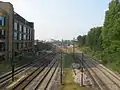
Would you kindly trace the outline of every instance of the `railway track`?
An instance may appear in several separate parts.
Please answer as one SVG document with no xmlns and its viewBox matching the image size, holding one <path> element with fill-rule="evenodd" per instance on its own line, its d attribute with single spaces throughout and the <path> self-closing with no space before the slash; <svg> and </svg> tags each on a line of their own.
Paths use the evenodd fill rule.
<svg viewBox="0 0 120 90">
<path fill-rule="evenodd" d="M 8 72 L 8 73 L 1 76 L 0 79 L 0 87 L 1 87 L 5 84 L 11 80 L 12 76 L 12 72 Z M 16 69 L 15 70 L 14 76 L 15 74 L 15 76 L 27 69 L 29 69 L 27 67 L 32 64 L 30 63 L 31 64 L 27 64 L 22 66 Z"/>
<path fill-rule="evenodd" d="M 32 84 L 35 84 L 38 83 L 38 80 L 40 80 L 40 82 L 44 80 L 45 76 L 47 76 L 47 74 L 51 71 L 52 67 L 56 64 L 57 60 L 52 60 L 52 62 L 50 64 L 48 64 L 48 68 L 45 67 L 47 66 L 47 63 L 44 64 L 44 65 L 42 65 L 37 68 L 36 68 L 36 70 L 33 71 L 31 74 L 22 80 L 21 82 L 18 83 L 17 85 L 16 85 L 10 89 L 8 90 L 27 90 L 28 89 L 28 90 L 36 90 L 34 89 L 35 87 L 33 88 L 33 87 L 31 88 L 31 87 L 28 86 L 31 86 Z M 40 76 L 42 74 L 42 76 L 41 77 L 39 77 L 40 79 L 37 79 L 37 82 L 35 82 L 35 79 L 38 78 L 38 76 Z M 39 84 L 37 84 L 38 86 Z M 44 73 L 43 72 L 44 72 Z M 43 74 L 42 73 L 43 73 Z M 35 85 L 34 85 L 35 86 Z M 32 88 L 33 88 L 33 89 Z"/>
<path fill-rule="evenodd" d="M 120 90 L 120 77 L 118 77 L 114 74 L 111 72 L 109 72 L 111 71 L 106 68 L 100 65 L 94 61 L 95 62 L 92 62 L 104 75 L 112 82 L 114 83 L 108 86 L 110 89 L 108 90 L 114 90 L 112 89 L 119 90 Z"/>
<path fill-rule="evenodd" d="M 24 72 L 28 71 L 37 64 L 33 63 L 32 61 L 31 63 L 26 64 L 15 69 L 14 77 L 15 75 L 15 77 Z M 0 88 L 6 87 L 5 86 L 9 81 L 11 81 L 12 77 L 12 72 L 11 71 L 9 72 L 4 74 L 0 76 Z M 46 54 L 44 55 L 39 59 L 45 58 L 43 57 L 48 56 L 50 56 Z M 34 63 L 35 61 L 36 61 L 35 59 Z"/>
<path fill-rule="evenodd" d="M 105 67 L 101 64 L 94 60 L 94 61 L 97 65 L 98 63 L 100 67 L 105 70 L 113 76 L 120 81 L 120 77 L 118 76 L 114 73 Z"/>
<path fill-rule="evenodd" d="M 45 64 L 44 67 L 43 65 L 41 69 L 40 67 L 42 66 L 40 66 L 34 70 L 31 74 L 18 83 L 17 85 L 13 86 L 11 90 L 23 90 L 35 77 L 45 68 Z"/>
<path fill-rule="evenodd" d="M 100 78 L 98 74 L 96 72 L 94 68 L 91 68 L 91 67 L 88 63 L 84 61 L 84 66 L 85 68 L 88 72 L 90 76 L 93 81 L 94 84 L 95 82 L 95 88 L 99 90 L 109 90 L 109 89 L 105 84 Z"/>
<path fill-rule="evenodd" d="M 59 64 L 59 62 L 56 62 L 44 75 L 37 85 L 35 86 L 34 90 L 47 90 L 48 87 L 51 82 L 51 80 L 55 72 L 56 71 Z"/>
<path fill-rule="evenodd" d="M 89 73 L 96 85 L 97 85 L 99 90 L 120 90 L 120 78 L 112 72 L 106 68 L 102 65 L 97 62 L 93 61 L 94 60 L 89 60 L 85 59 L 84 62 L 84 63 L 86 66 L 84 67 L 89 67 L 85 69 L 89 72 Z"/>
</svg>

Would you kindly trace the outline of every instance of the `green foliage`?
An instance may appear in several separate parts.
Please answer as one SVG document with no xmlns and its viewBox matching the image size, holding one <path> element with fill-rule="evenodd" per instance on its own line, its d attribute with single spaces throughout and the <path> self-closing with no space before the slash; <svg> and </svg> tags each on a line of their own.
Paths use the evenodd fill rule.
<svg viewBox="0 0 120 90">
<path fill-rule="evenodd" d="M 63 67 L 66 68 L 70 68 L 72 64 L 73 61 L 71 60 L 73 59 L 72 54 L 66 54 L 63 62 Z"/>
<path fill-rule="evenodd" d="M 101 41 L 100 34 L 101 36 L 102 27 L 95 27 L 91 29 L 90 30 L 88 33 L 88 35 L 82 35 L 84 36 L 79 35 L 77 38 L 78 42 L 79 42 L 79 46 L 85 46 L 83 45 L 89 46 L 92 50 L 97 51 L 95 50 L 100 50 L 101 48 Z"/>
<path fill-rule="evenodd" d="M 85 45 L 85 43 L 86 35 L 81 36 L 80 34 L 77 38 L 78 42 L 79 42 L 79 46 L 81 46 Z"/>
<path fill-rule="evenodd" d="M 79 49 L 85 53 L 90 52 L 92 50 L 88 47 L 83 47 L 85 46 L 82 47 Z"/>
<path fill-rule="evenodd" d="M 104 28 L 102 32 L 102 41 L 103 41 L 102 45 L 104 49 L 112 49 L 111 53 L 112 51 L 112 53 L 116 52 L 116 50 L 120 48 L 119 41 L 120 43 L 120 2 L 119 4 L 118 0 L 112 0 L 110 4 L 109 5 L 109 9 L 110 10 L 106 11 L 106 14 L 104 24 Z M 108 51 L 109 53 L 109 50 Z"/>
<path fill-rule="evenodd" d="M 103 27 L 95 27 L 91 29 L 90 30 L 86 36 L 85 40 L 85 44 L 88 48 L 89 46 L 91 51 L 93 54 L 91 55 L 99 57 L 101 59 L 102 59 L 103 64 L 109 65 L 116 70 L 118 70 L 118 67 L 120 67 L 120 1 L 118 0 L 113 0 L 109 3 L 109 7 L 108 9 L 105 13 L 105 18 Z M 83 36 L 79 36 L 78 39 L 78 41 L 81 41 L 82 37 Z"/>
<path fill-rule="evenodd" d="M 102 27 L 95 27 L 91 29 L 90 30 L 88 33 L 87 37 L 88 41 L 87 39 L 87 44 L 91 49 L 95 51 L 101 48 L 101 41 L 100 37 L 102 29 Z"/>
<path fill-rule="evenodd" d="M 38 44 L 33 47 L 35 47 L 35 51 L 36 51 L 49 50 L 53 49 L 52 48 L 52 47 L 51 43 L 47 43 L 39 42 Z"/>
</svg>

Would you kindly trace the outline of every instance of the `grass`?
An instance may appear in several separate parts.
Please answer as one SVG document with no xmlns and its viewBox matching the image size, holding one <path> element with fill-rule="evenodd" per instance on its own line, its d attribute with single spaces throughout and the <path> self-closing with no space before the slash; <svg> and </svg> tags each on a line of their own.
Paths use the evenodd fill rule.
<svg viewBox="0 0 120 90">
<path fill-rule="evenodd" d="M 16 67 L 23 65 L 32 61 L 36 59 L 35 58 L 32 54 L 28 55 L 24 55 L 20 58 L 22 59 L 16 58 L 15 59 Z"/>
<path fill-rule="evenodd" d="M 9 62 L 4 61 L 0 61 L 0 73 L 3 73 L 8 71 L 11 70 L 11 67 Z"/>
<path fill-rule="evenodd" d="M 115 72 L 116 72 L 120 73 L 120 60 L 119 62 L 120 56 L 115 53 L 111 54 L 112 55 L 108 54 L 103 54 L 102 51 L 98 51 L 94 52 L 92 50 L 88 49 L 86 48 L 88 47 L 83 47 L 79 48 L 79 50 L 83 51 L 81 50 L 85 51 L 86 54 L 91 58 L 93 58 L 100 61 L 101 63 L 111 70 Z M 104 56 L 104 57 L 103 58 L 103 56 Z"/>
<path fill-rule="evenodd" d="M 107 67 L 113 71 L 115 71 L 119 73 L 120 73 L 120 64 L 119 66 L 117 62 L 113 62 L 111 63 L 106 64 L 106 68 Z"/>
<path fill-rule="evenodd" d="M 78 85 L 80 84 L 75 83 L 72 75 L 72 69 L 70 68 L 66 69 L 68 68 L 64 69 L 65 78 L 64 76 L 63 81 L 63 85 L 61 86 L 61 90 L 83 90 L 83 88 Z"/>
<path fill-rule="evenodd" d="M 75 83 L 72 75 L 72 66 L 71 68 L 72 60 L 72 54 L 66 54 L 64 60 L 64 65 L 63 63 L 64 70 L 63 81 L 63 85 L 61 85 L 60 89 L 63 90 L 83 90 L 82 86 L 81 88 L 79 84 Z"/>
<path fill-rule="evenodd" d="M 26 55 L 28 54 L 24 55 L 23 55 L 21 59 L 20 59 L 17 57 L 14 58 L 15 65 L 15 69 L 16 68 L 27 63 L 32 62 L 30 61 L 35 60 L 35 57 L 31 54 Z M 11 65 L 10 60 L 6 60 L 4 61 L 0 61 L 0 74 L 6 73 L 7 72 L 11 70 Z"/>
<path fill-rule="evenodd" d="M 71 68 L 72 60 L 72 54 L 66 54 L 64 58 L 64 60 L 63 67 L 66 68 Z"/>
</svg>

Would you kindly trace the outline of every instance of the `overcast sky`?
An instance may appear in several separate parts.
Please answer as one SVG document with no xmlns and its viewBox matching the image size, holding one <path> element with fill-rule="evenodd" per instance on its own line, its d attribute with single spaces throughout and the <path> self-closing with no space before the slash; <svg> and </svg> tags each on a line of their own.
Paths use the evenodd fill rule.
<svg viewBox="0 0 120 90">
<path fill-rule="evenodd" d="M 104 20 L 105 11 L 106 11 L 108 7 L 108 2 L 109 4 L 110 0 L 1 0 L 4 1 L 10 2 L 13 4 L 15 11 L 16 12 L 25 18 L 26 20 L 34 22 L 35 26 L 35 39 L 45 40 L 52 39 L 72 39 L 73 37 L 77 37 L 78 35 L 82 35 L 86 34 L 89 30 L 91 28 L 95 26 L 100 26 L 103 24 Z"/>
</svg>

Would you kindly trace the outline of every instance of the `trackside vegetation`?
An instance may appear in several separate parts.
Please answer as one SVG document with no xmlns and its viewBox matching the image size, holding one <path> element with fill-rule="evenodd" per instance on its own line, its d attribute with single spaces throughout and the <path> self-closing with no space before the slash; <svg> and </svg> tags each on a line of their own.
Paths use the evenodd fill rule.
<svg viewBox="0 0 120 90">
<path fill-rule="evenodd" d="M 83 35 L 83 36 L 80 35 L 77 37 L 79 46 L 83 51 L 90 54 L 95 57 L 97 57 L 97 59 L 100 59 L 102 63 L 111 68 L 115 70 L 120 73 L 120 68 L 119 70 L 120 66 L 120 1 L 118 0 L 112 0 L 109 4 L 108 10 L 105 13 L 105 18 L 103 26 L 95 27 L 91 28 L 87 35 Z"/>
<path fill-rule="evenodd" d="M 70 53 L 71 54 L 66 54 L 63 61 L 63 66 L 64 70 L 63 73 L 64 71 L 63 78 L 63 85 L 61 85 L 60 90 L 86 90 L 82 87 L 80 87 L 80 85 L 74 82 L 72 70 L 72 67 L 71 66 L 73 61 L 72 58 L 72 54 Z"/>
<path fill-rule="evenodd" d="M 24 52 L 21 54 L 17 56 L 14 56 L 14 61 L 13 59 L 15 67 L 16 68 L 25 64 L 27 64 L 37 59 L 38 60 L 42 60 L 40 58 L 43 56 L 41 52 L 40 55 L 37 55 L 36 52 L 47 50 L 52 50 L 53 48 L 51 44 L 49 43 L 37 42 L 37 46 L 36 44 L 33 48 L 34 48 L 34 51 L 32 50 L 28 52 Z M 6 72 L 11 71 L 11 59 L 7 59 L 9 60 L 1 60 L 0 63 L 0 75 L 6 73 Z"/>
</svg>

